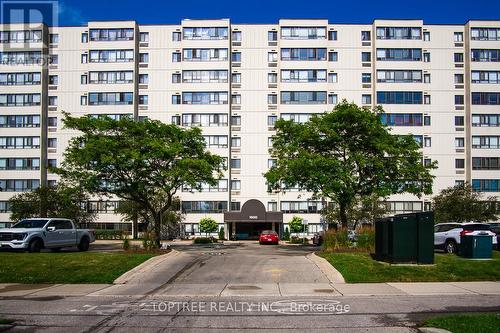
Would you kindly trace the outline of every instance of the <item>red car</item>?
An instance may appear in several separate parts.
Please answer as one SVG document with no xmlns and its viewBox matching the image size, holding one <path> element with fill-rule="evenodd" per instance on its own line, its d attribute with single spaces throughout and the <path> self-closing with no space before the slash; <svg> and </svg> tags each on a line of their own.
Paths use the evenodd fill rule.
<svg viewBox="0 0 500 333">
<path fill-rule="evenodd" d="M 278 245 L 279 241 L 279 237 L 277 233 L 275 231 L 269 230 L 265 230 L 263 231 L 262 231 L 259 237 L 259 242 L 261 245 L 264 244 L 268 243 Z"/>
</svg>

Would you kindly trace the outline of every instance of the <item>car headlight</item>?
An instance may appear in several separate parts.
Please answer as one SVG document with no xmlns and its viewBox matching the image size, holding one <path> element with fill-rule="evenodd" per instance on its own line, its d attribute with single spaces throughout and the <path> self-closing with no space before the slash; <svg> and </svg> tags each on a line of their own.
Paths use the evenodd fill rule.
<svg viewBox="0 0 500 333">
<path fill-rule="evenodd" d="M 23 240 L 25 238 L 27 234 L 25 233 L 16 233 L 18 234 L 14 234 L 13 237 L 14 240 Z"/>
</svg>

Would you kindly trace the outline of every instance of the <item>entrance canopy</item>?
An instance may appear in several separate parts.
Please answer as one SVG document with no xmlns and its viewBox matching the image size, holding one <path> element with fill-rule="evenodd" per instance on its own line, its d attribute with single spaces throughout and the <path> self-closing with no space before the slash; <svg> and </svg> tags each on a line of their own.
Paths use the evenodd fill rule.
<svg viewBox="0 0 500 333">
<path fill-rule="evenodd" d="M 252 199 L 245 202 L 242 207 L 240 212 L 224 212 L 224 222 L 240 222 L 249 223 L 256 222 L 254 223 L 271 222 L 283 222 L 283 212 L 267 212 L 264 205 L 260 200 Z"/>
</svg>

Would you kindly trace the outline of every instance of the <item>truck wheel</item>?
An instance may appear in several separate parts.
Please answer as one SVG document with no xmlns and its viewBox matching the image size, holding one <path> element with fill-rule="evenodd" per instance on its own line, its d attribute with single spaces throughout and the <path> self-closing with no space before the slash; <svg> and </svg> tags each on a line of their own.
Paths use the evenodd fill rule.
<svg viewBox="0 0 500 333">
<path fill-rule="evenodd" d="M 40 252 L 43 247 L 43 243 L 42 240 L 38 239 L 34 239 L 34 240 L 30 242 L 28 249 L 30 253 L 36 253 Z"/>
<path fill-rule="evenodd" d="M 451 240 L 447 240 L 445 244 L 445 253 L 452 254 L 457 252 L 457 246 L 455 242 L 456 241 Z"/>
<path fill-rule="evenodd" d="M 78 250 L 82 252 L 84 252 L 88 250 L 89 248 L 90 242 L 88 237 L 83 237 L 78 245 Z"/>
</svg>

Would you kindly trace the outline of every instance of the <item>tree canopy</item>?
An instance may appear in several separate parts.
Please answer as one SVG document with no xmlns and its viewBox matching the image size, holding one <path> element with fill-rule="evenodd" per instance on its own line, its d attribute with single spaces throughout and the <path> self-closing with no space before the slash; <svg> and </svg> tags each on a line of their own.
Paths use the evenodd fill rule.
<svg viewBox="0 0 500 333">
<path fill-rule="evenodd" d="M 174 125 L 151 120 L 137 121 L 127 118 L 116 120 L 109 118 L 75 117 L 65 114 L 64 123 L 67 128 L 80 131 L 81 135 L 71 139 L 64 155 L 64 160 L 57 172 L 65 178 L 78 183 L 92 194 L 108 196 L 115 196 L 121 199 L 134 202 L 144 210 L 148 211 L 153 219 L 157 245 L 160 246 L 161 217 L 172 205 L 175 193 L 184 186 L 200 191 L 203 183 L 215 185 L 224 167 L 222 157 L 206 152 L 206 144 L 199 128 L 184 129 Z"/>
<path fill-rule="evenodd" d="M 469 183 L 459 185 L 444 189 L 437 195 L 433 199 L 433 204 L 436 222 L 473 222 L 471 221 L 482 222 L 496 220 L 500 214 L 498 207 L 497 197 L 491 196 L 484 200 L 481 193 L 473 190 Z"/>
<path fill-rule="evenodd" d="M 430 171 L 437 166 L 435 162 L 425 167 L 422 162 L 423 158 L 419 145 L 411 135 L 392 135 L 389 128 L 380 121 L 379 114 L 384 111 L 379 107 L 375 112 L 344 101 L 335 106 L 334 111 L 312 116 L 307 123 L 296 123 L 280 119 L 275 123 L 276 133 L 270 153 L 278 161 L 265 175 L 269 184 L 275 189 L 281 190 L 296 187 L 312 192 L 314 198 L 325 197 L 338 204 L 340 219 L 343 227 L 347 227 L 347 209 L 355 203 L 357 197 L 376 195 L 381 198 L 393 194 L 407 192 L 418 195 L 432 193 L 432 185 L 433 177 Z"/>
</svg>

